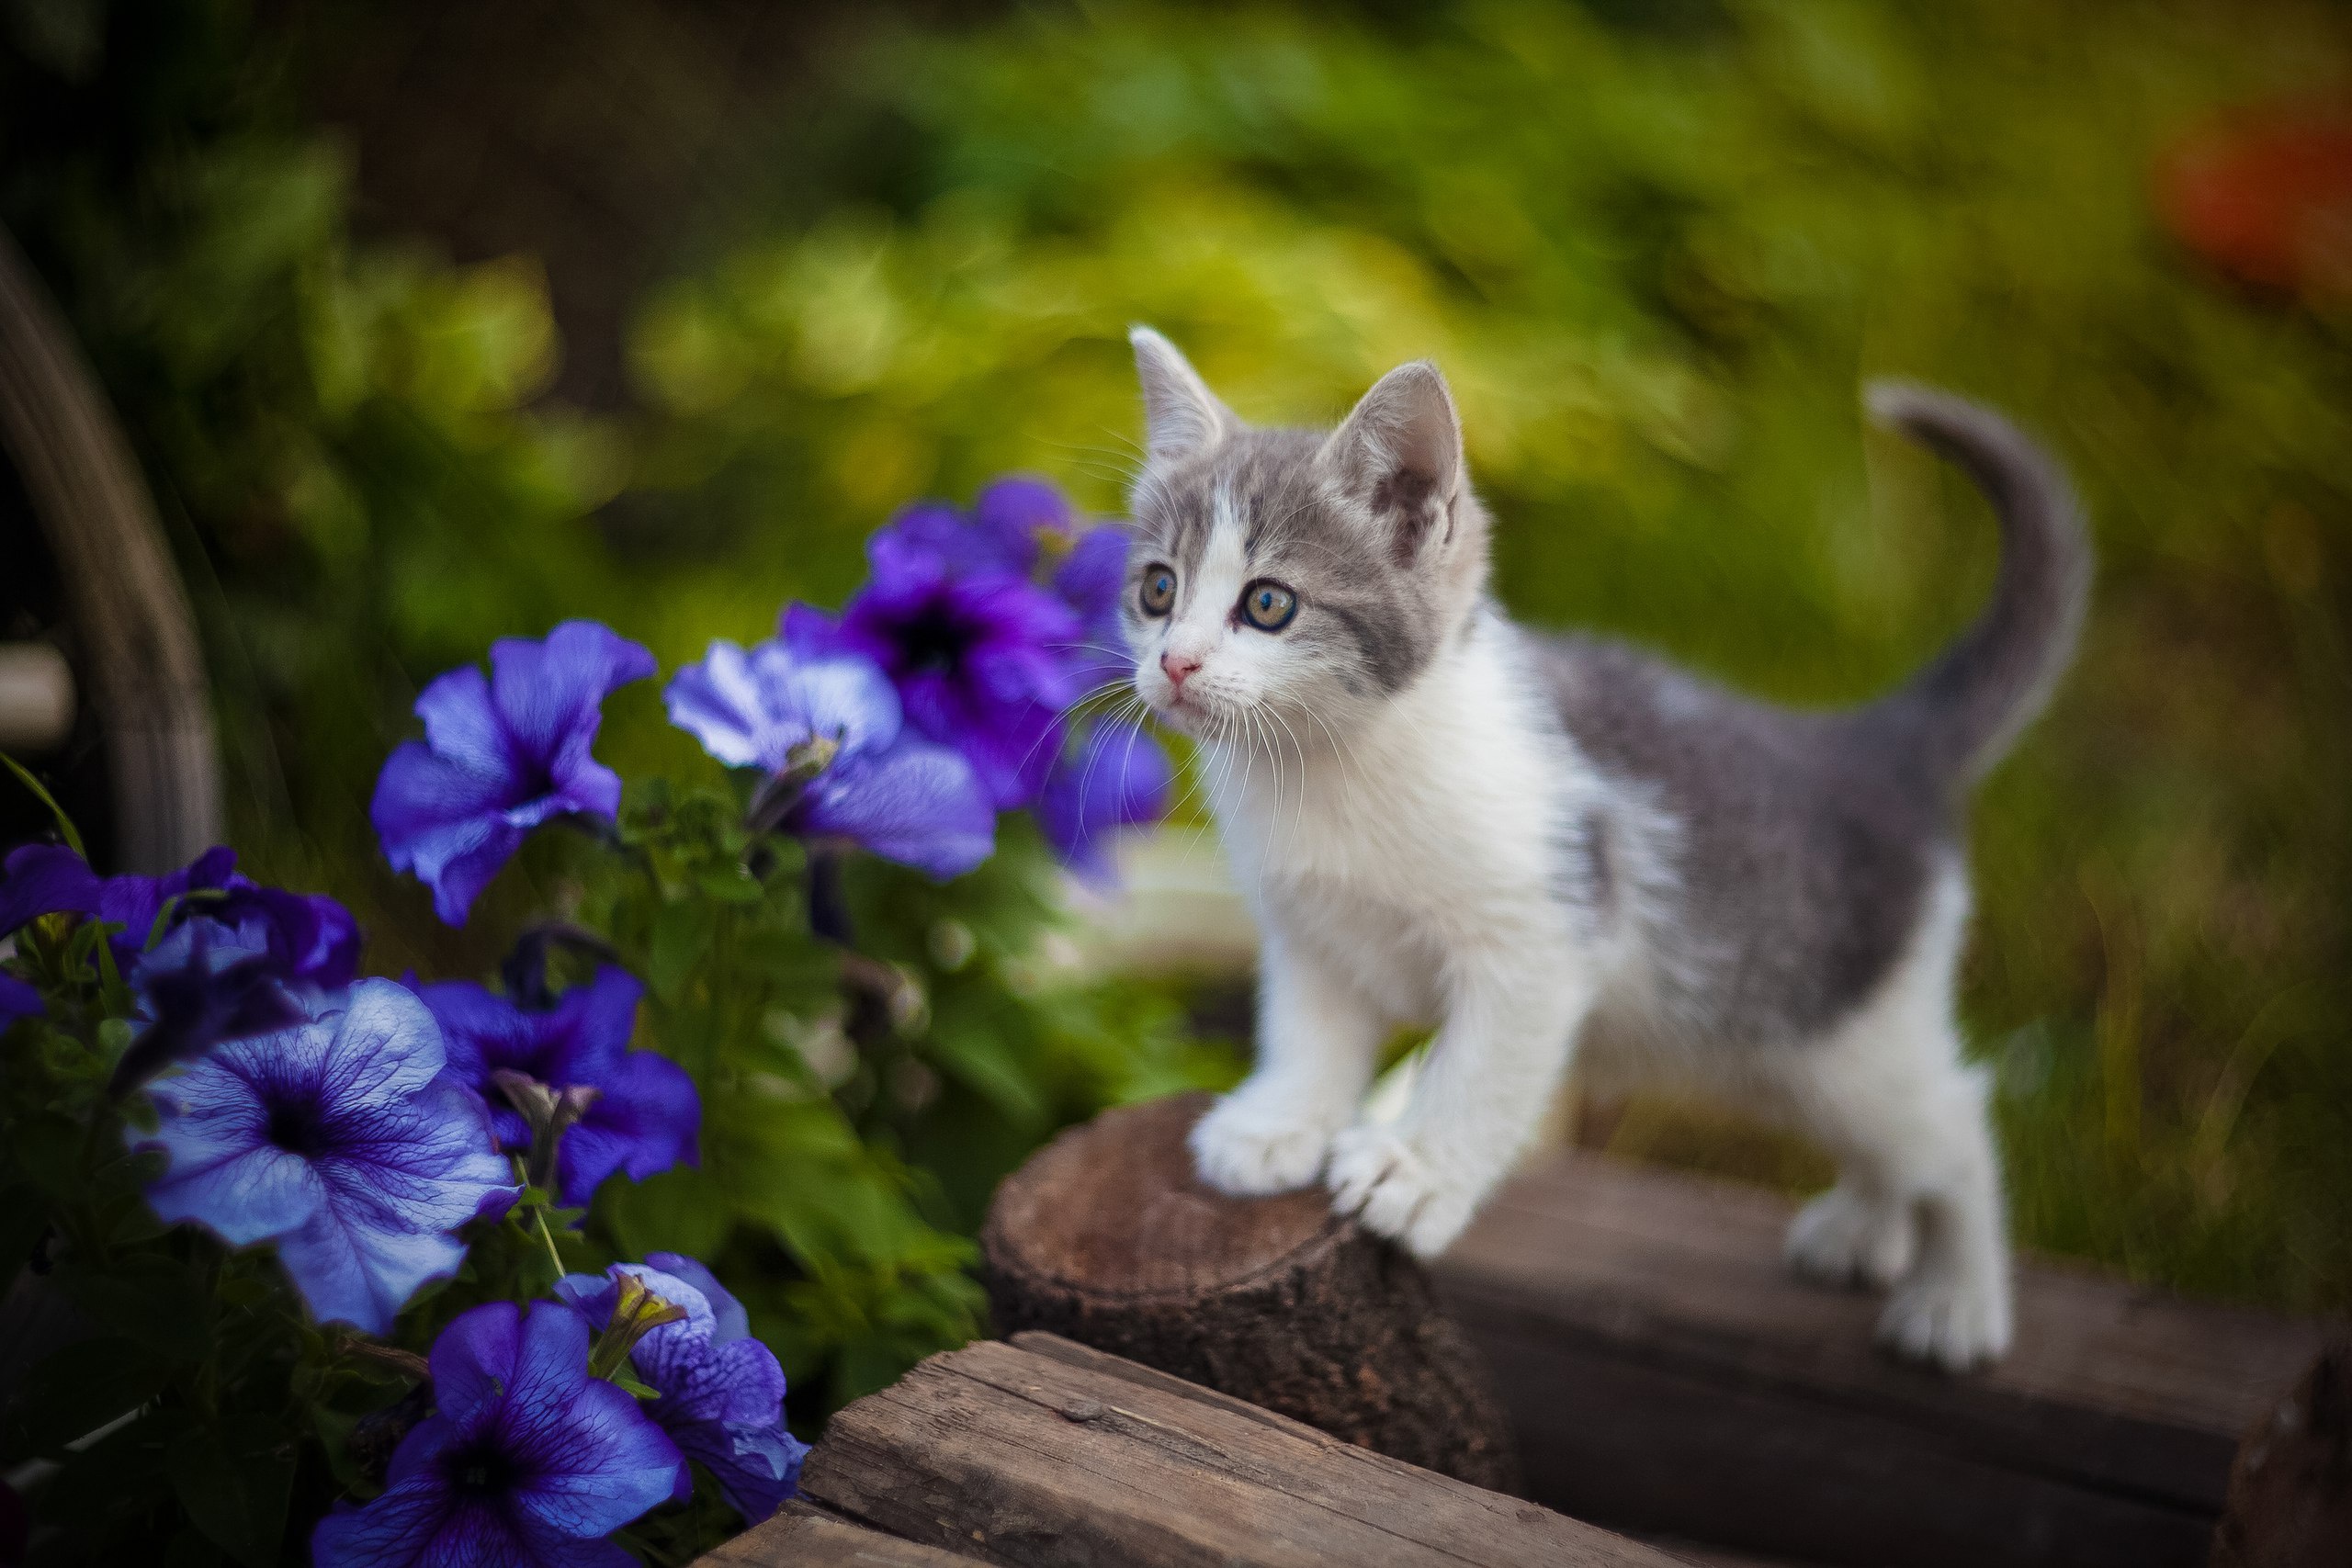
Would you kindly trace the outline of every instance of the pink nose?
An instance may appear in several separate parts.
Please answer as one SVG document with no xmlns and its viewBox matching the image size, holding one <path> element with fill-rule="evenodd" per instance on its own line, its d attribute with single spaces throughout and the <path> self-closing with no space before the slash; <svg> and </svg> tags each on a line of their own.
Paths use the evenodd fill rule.
<svg viewBox="0 0 2352 1568">
<path fill-rule="evenodd" d="M 1160 667 L 1173 687 L 1181 689 L 1182 682 L 1201 668 L 1201 661 L 1198 658 L 1183 657 L 1164 653 L 1159 660 Z"/>
</svg>

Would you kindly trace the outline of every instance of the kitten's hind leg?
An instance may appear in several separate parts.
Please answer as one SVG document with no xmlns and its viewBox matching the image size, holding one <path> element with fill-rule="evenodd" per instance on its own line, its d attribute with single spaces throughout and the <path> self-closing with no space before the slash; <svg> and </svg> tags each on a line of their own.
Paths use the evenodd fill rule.
<svg viewBox="0 0 2352 1568">
<path fill-rule="evenodd" d="M 1805 1273 L 1895 1287 L 1879 1325 L 1880 1341 L 1905 1357 L 1961 1370 L 2000 1357 L 2011 1337 L 2011 1284 L 2002 1186 L 1982 1077 L 1962 1061 L 1950 998 L 1966 892 L 1955 877 L 1939 892 L 1910 953 L 1876 995 L 1833 1033 L 1791 1056 L 1799 1119 L 1839 1158 L 1839 1184 L 1800 1213 L 1787 1238 L 1791 1263 Z"/>
<path fill-rule="evenodd" d="M 1189 1140 L 1201 1176 L 1210 1186 L 1237 1196 L 1259 1195 L 1308 1186 L 1320 1175 L 1335 1134 L 1351 1122 L 1370 1081 L 1383 1023 L 1363 999 L 1316 956 L 1295 951 L 1270 934 L 1261 953 L 1256 1066 L 1249 1077 L 1196 1124 Z"/>
<path fill-rule="evenodd" d="M 1917 1265 L 1897 1287 L 1879 1322 L 1880 1341 L 1905 1357 L 1959 1371 L 1998 1359 L 2009 1347 L 2013 1326 L 2013 1297 L 2004 1198 L 1981 1076 L 1958 1063 L 1955 1040 L 1950 1074 L 1932 1090 L 1937 1133 L 1919 1151 L 1909 1170 L 1917 1197 L 1919 1232 Z"/>
</svg>

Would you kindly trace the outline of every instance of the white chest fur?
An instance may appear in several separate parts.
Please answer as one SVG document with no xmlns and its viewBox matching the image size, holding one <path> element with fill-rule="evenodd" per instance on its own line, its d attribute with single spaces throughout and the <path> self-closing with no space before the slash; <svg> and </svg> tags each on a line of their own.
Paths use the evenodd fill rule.
<svg viewBox="0 0 2352 1568">
<path fill-rule="evenodd" d="M 1238 879 L 1265 926 L 1347 974 L 1392 1021 L 1433 1022 L 1443 1010 L 1450 967 L 1464 951 L 1494 955 L 1566 942 L 1566 922 L 1554 894 L 1559 827 L 1590 784 L 1574 755 L 1544 719 L 1540 697 L 1523 676 L 1510 627 L 1486 617 L 1368 723 L 1341 735 L 1321 731 L 1312 720 L 1276 747 L 1218 754 L 1209 761 L 1210 796 Z"/>
</svg>

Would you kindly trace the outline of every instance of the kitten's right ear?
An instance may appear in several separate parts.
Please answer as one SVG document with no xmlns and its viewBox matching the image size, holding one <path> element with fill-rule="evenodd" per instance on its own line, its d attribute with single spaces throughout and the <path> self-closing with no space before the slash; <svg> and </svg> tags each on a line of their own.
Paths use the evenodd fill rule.
<svg viewBox="0 0 2352 1568">
<path fill-rule="evenodd" d="M 1182 457 L 1214 446 L 1239 422 L 1215 396 L 1180 351 L 1165 337 L 1149 327 L 1136 324 L 1129 330 L 1146 407 L 1148 451 L 1152 461 L 1163 461 Z"/>
</svg>

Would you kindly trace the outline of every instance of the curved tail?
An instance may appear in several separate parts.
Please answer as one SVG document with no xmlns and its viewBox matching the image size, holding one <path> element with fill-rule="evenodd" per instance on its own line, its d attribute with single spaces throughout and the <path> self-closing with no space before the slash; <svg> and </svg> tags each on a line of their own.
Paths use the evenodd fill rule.
<svg viewBox="0 0 2352 1568">
<path fill-rule="evenodd" d="M 1902 431 L 1965 471 L 1992 504 L 2002 530 L 2002 554 L 1989 604 L 1968 630 L 1907 683 L 1865 711 L 1939 779 L 1971 783 L 1996 764 L 2041 708 L 2072 657 L 2086 608 L 2093 558 L 2079 508 L 2064 474 L 2042 450 L 2000 414 L 1955 395 L 1900 381 L 1874 381 L 1865 388 L 1865 405 L 1875 422 Z"/>
</svg>

